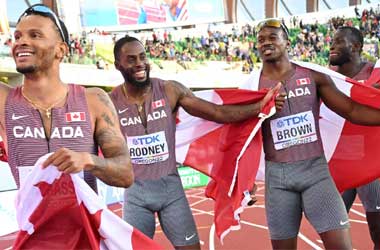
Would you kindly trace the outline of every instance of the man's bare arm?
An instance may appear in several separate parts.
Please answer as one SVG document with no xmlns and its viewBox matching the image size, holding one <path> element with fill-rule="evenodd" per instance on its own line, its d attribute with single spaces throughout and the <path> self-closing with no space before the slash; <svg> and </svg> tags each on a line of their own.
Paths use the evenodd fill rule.
<svg viewBox="0 0 380 250">
<path fill-rule="evenodd" d="M 95 138 L 101 149 L 104 156 L 104 158 L 92 155 L 93 165 L 90 171 L 96 176 L 109 185 L 128 187 L 133 183 L 134 178 L 132 166 L 129 155 L 128 147 L 119 127 L 118 117 L 114 106 L 108 95 L 103 91 L 99 89 L 96 89 L 95 93 L 97 101 L 95 101 L 96 112 L 97 112 L 95 124 Z"/>
<path fill-rule="evenodd" d="M 61 171 L 68 173 L 76 173 L 83 170 L 87 170 L 107 184 L 114 186 L 124 187 L 128 187 L 133 183 L 134 177 L 127 145 L 124 138 L 121 133 L 115 109 L 107 94 L 102 90 L 97 88 L 87 89 L 86 95 L 91 115 L 92 123 L 94 127 L 94 137 L 102 151 L 104 158 L 85 152 L 76 152 L 66 148 L 62 148 L 53 153 L 44 163 L 42 167 L 46 167 L 51 164 L 55 166 Z"/>
<path fill-rule="evenodd" d="M 358 103 L 348 97 L 337 88 L 334 83 L 330 77 L 322 73 L 317 72 L 313 72 L 313 77 L 318 87 L 318 91 L 323 101 L 326 105 L 328 107 L 339 115 L 352 122 L 353 123 L 361 125 L 380 125 L 380 110 L 364 105 Z"/>
<path fill-rule="evenodd" d="M 220 123 L 238 122 L 258 115 L 263 107 L 279 89 L 281 85 L 279 84 L 273 89 L 269 91 L 267 95 L 259 102 L 247 105 L 217 105 L 199 98 L 194 95 L 191 90 L 180 83 L 175 81 L 167 81 L 166 88 L 172 107 L 175 105 L 174 110 L 179 106 L 183 107 L 191 115 Z"/>
</svg>

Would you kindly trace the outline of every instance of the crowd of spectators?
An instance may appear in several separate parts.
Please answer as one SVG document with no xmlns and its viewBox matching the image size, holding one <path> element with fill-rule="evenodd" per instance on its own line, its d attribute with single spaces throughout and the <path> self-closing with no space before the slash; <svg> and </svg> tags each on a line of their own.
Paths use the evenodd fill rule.
<svg viewBox="0 0 380 250">
<path fill-rule="evenodd" d="M 259 61 L 258 53 L 255 44 L 256 43 L 255 30 L 253 26 L 246 24 L 239 29 L 235 26 L 227 32 L 222 32 L 218 30 L 214 31 L 209 30 L 207 36 L 193 37 L 186 37 L 177 41 L 173 41 L 165 39 L 157 39 L 157 34 L 151 39 L 146 39 L 147 51 L 151 58 L 166 60 L 177 60 L 178 62 L 210 60 L 237 61 L 242 62 L 242 71 L 249 72 L 255 67 Z M 290 19 L 290 39 L 292 43 L 290 54 L 293 60 L 310 61 L 323 65 L 328 64 L 328 58 L 329 48 L 333 34 L 338 27 L 345 25 L 358 27 L 362 31 L 365 38 L 365 56 L 370 60 L 374 60 L 379 57 L 379 51 L 380 27 L 379 25 L 380 13 L 379 7 L 376 11 L 371 8 L 370 10 L 364 9 L 362 13 L 355 18 L 334 17 L 324 24 L 319 24 L 317 20 L 314 24 L 304 24 L 295 16 Z"/>
<path fill-rule="evenodd" d="M 258 65 L 259 59 L 256 47 L 255 27 L 250 24 L 246 24 L 241 27 L 234 25 L 227 30 L 223 28 L 217 29 L 210 27 L 205 34 L 194 36 L 173 37 L 172 31 L 162 30 L 144 34 L 143 39 L 145 43 L 149 57 L 155 61 L 166 60 L 176 61 L 186 69 L 190 62 L 201 62 L 207 60 L 234 62 L 241 62 L 242 71 L 249 72 Z M 356 18 L 333 17 L 326 24 L 319 24 L 316 20 L 315 24 L 304 24 L 297 16 L 293 16 L 287 23 L 290 28 L 291 51 L 289 53 L 293 60 L 312 61 L 325 66 L 328 62 L 328 53 L 332 35 L 339 26 L 346 25 L 358 27 L 363 33 L 365 37 L 365 55 L 369 60 L 379 58 L 380 21 L 380 8 L 364 9 L 361 14 L 358 8 L 355 8 Z M 69 63 L 86 64 L 93 64 L 99 69 L 108 69 L 112 61 L 102 57 L 101 53 L 97 50 L 96 45 L 99 39 L 108 41 L 110 48 L 117 38 L 117 34 L 111 34 L 96 30 L 75 35 L 70 34 L 70 55 L 64 60 Z M 1 40 L 0 55 L 9 54 L 12 41 L 11 37 Z"/>
</svg>

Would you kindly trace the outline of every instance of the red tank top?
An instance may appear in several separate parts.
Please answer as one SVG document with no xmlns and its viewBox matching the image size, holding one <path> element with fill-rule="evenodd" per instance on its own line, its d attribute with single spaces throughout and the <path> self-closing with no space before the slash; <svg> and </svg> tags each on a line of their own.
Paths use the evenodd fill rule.
<svg viewBox="0 0 380 250">
<path fill-rule="evenodd" d="M 366 63 L 362 69 L 352 78 L 359 81 L 364 81 L 368 79 L 370 76 L 374 67 L 374 64 L 370 62 L 366 62 Z"/>
<path fill-rule="evenodd" d="M 11 90 L 7 98 L 5 106 L 5 117 L 6 131 L 8 143 L 9 163 L 14 177 L 18 186 L 20 185 L 20 178 L 24 174 L 19 172 L 19 168 L 24 171 L 27 167 L 33 166 L 40 157 L 48 153 L 53 152 L 63 147 L 80 152 L 88 152 L 92 154 L 97 154 L 97 146 L 94 139 L 84 88 L 78 85 L 68 84 L 69 89 L 66 104 L 62 107 L 52 108 L 51 113 L 52 124 L 51 129 L 50 138 L 46 138 L 41 116 L 38 110 L 30 105 L 21 94 L 21 86 Z M 84 171 L 83 176 L 86 182 L 96 191 L 96 179 L 91 173 Z"/>
<path fill-rule="evenodd" d="M 111 98 L 117 110 L 120 124 L 122 132 L 126 138 L 128 146 L 136 180 L 158 179 L 158 178 L 172 174 L 178 175 L 176 164 L 175 151 L 175 121 L 164 87 L 164 81 L 156 78 L 151 78 L 152 90 L 152 97 L 144 102 L 147 119 L 147 128 L 144 127 L 135 104 L 127 104 L 123 90 L 122 85 L 115 88 L 110 95 Z"/>
</svg>

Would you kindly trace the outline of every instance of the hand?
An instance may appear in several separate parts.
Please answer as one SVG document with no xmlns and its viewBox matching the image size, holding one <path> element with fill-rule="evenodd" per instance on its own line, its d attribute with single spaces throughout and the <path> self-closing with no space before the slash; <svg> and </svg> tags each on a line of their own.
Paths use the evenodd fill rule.
<svg viewBox="0 0 380 250">
<path fill-rule="evenodd" d="M 377 89 L 380 89 L 380 83 L 374 83 L 372 86 Z"/>
<path fill-rule="evenodd" d="M 277 94 L 281 87 L 281 82 L 278 82 L 276 86 L 270 89 L 265 96 L 261 101 L 260 105 L 261 109 L 259 110 L 263 110 L 262 109 L 273 97 L 273 95 Z"/>
<path fill-rule="evenodd" d="M 45 168 L 51 165 L 56 166 L 58 170 L 63 172 L 67 174 L 73 173 L 77 173 L 83 170 L 89 170 L 87 166 L 91 166 L 92 162 L 90 154 L 81 152 L 75 152 L 69 149 L 65 148 L 61 148 L 48 157 L 48 159 L 43 163 L 42 167 Z"/>
<path fill-rule="evenodd" d="M 276 96 L 275 101 L 276 110 L 277 112 L 281 111 L 284 105 L 285 101 L 286 93 L 284 92 L 282 93 L 280 93 Z"/>
</svg>

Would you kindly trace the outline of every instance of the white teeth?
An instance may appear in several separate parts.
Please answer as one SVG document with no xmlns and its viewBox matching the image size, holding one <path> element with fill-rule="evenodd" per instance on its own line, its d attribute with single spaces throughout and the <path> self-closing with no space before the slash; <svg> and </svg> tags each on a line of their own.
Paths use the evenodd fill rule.
<svg viewBox="0 0 380 250">
<path fill-rule="evenodd" d="M 145 76 L 145 71 L 138 71 L 140 72 L 135 72 L 135 75 L 141 77 Z"/>
<path fill-rule="evenodd" d="M 33 54 L 29 52 L 20 52 L 22 53 L 18 53 L 17 56 L 20 57 L 26 56 L 30 56 Z"/>
<path fill-rule="evenodd" d="M 267 49 L 265 50 L 264 51 L 265 56 L 267 54 L 269 54 L 273 51 L 269 49 Z"/>
</svg>

